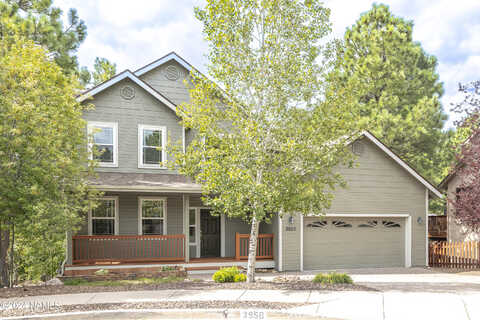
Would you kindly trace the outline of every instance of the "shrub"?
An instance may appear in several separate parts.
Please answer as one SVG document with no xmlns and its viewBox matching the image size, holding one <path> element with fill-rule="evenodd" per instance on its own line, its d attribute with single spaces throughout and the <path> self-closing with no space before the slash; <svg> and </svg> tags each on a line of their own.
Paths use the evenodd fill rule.
<svg viewBox="0 0 480 320">
<path fill-rule="evenodd" d="M 235 274 L 234 281 L 235 282 L 245 282 L 247 279 L 246 275 L 241 273 L 236 275 Z"/>
<path fill-rule="evenodd" d="M 338 273 L 332 272 L 334 273 L 327 274 L 323 274 L 321 273 L 316 275 L 313 280 L 314 283 L 329 284 L 352 284 L 353 282 L 352 278 L 347 274 L 343 273 Z"/>
<path fill-rule="evenodd" d="M 232 267 L 228 268 L 223 268 L 214 273 L 212 277 L 213 280 L 218 283 L 233 282 L 242 282 L 246 281 L 246 277 L 245 275 L 240 273 L 240 270 L 236 267 Z"/>
</svg>

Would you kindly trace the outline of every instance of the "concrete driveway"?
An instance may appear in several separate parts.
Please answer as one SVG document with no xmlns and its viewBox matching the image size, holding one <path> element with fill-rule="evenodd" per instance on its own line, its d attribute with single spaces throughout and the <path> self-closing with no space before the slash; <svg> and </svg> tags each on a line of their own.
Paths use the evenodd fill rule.
<svg viewBox="0 0 480 320">
<path fill-rule="evenodd" d="M 349 274 L 355 283 L 365 285 L 381 291 L 423 292 L 448 292 L 452 293 L 469 292 L 480 292 L 480 271 L 467 271 L 455 272 L 451 270 L 444 270 L 428 268 L 364 268 L 362 269 L 315 270 L 300 272 L 288 272 L 263 274 L 259 274 L 258 278 L 269 281 L 276 277 L 283 275 L 290 277 L 295 276 L 305 280 L 311 280 L 316 274 L 321 272 L 325 273 L 334 271 Z"/>
</svg>

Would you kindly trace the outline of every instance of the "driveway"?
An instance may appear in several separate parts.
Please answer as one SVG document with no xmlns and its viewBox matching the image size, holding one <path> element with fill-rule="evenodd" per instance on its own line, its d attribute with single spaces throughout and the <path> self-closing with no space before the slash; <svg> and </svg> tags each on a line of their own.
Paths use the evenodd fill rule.
<svg viewBox="0 0 480 320">
<path fill-rule="evenodd" d="M 480 292 L 480 272 L 474 271 L 453 272 L 452 270 L 445 270 L 429 268 L 368 268 L 364 269 L 352 269 L 337 270 L 335 271 L 350 274 L 355 283 L 364 285 L 382 291 L 421 292 L 443 292 L 447 293 L 474 292 Z M 314 275 L 320 272 L 328 272 L 333 270 L 318 270 L 314 271 L 308 271 L 298 274 L 299 277 L 305 279 L 313 279 Z"/>
<path fill-rule="evenodd" d="M 360 269 L 315 270 L 300 272 L 279 272 L 257 273 L 257 279 L 266 281 L 270 281 L 279 276 L 297 277 L 303 280 L 311 280 L 318 273 L 339 272 L 349 274 L 356 284 L 361 284 L 382 291 L 420 292 L 447 293 L 474 292 L 480 292 L 480 271 L 467 271 L 457 272 L 447 269 L 447 270 L 427 268 L 364 268 Z M 206 274 L 195 274 L 189 276 L 206 280 L 211 279 L 211 273 Z"/>
</svg>

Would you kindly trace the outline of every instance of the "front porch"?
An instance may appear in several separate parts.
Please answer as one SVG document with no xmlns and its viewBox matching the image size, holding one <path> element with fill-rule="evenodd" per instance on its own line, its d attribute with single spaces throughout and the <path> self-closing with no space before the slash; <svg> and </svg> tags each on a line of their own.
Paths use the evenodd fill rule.
<svg viewBox="0 0 480 320">
<path fill-rule="evenodd" d="M 240 261 L 248 259 L 248 250 L 249 234 L 245 234 L 235 233 L 235 257 L 226 258 L 224 257 L 208 257 L 187 259 L 186 254 L 185 234 L 169 235 L 104 235 L 100 236 L 78 235 L 72 237 L 72 246 L 73 252 L 72 265 L 112 265 L 125 263 L 158 262 L 168 263 L 169 262 L 189 262 L 193 263 L 227 261 Z M 259 234 L 257 246 L 257 259 L 273 260 L 274 234 Z"/>
<path fill-rule="evenodd" d="M 213 269 L 225 266 L 234 266 L 245 267 L 248 256 L 248 245 L 250 225 L 240 219 L 212 215 L 209 209 L 203 206 L 199 194 L 184 193 L 113 191 L 105 191 L 104 202 L 98 210 L 90 212 L 78 234 L 67 236 L 67 252 L 65 268 L 65 274 L 88 274 L 100 269 L 110 269 L 114 270 L 155 268 L 176 265 L 192 270 L 205 268 Z M 277 219 L 272 219 L 273 224 L 261 223 L 257 249 L 258 268 L 275 268 L 275 262 L 277 246 L 274 225 Z"/>
</svg>

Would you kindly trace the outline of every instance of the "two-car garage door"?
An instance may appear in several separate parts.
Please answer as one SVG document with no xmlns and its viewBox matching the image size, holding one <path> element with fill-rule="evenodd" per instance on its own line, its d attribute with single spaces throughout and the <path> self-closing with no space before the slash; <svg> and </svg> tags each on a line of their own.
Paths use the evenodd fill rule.
<svg viewBox="0 0 480 320">
<path fill-rule="evenodd" d="M 330 269 L 364 267 L 398 267 L 405 266 L 405 218 L 365 217 L 360 218 L 344 217 L 309 217 L 304 219 L 304 269 Z"/>
</svg>

